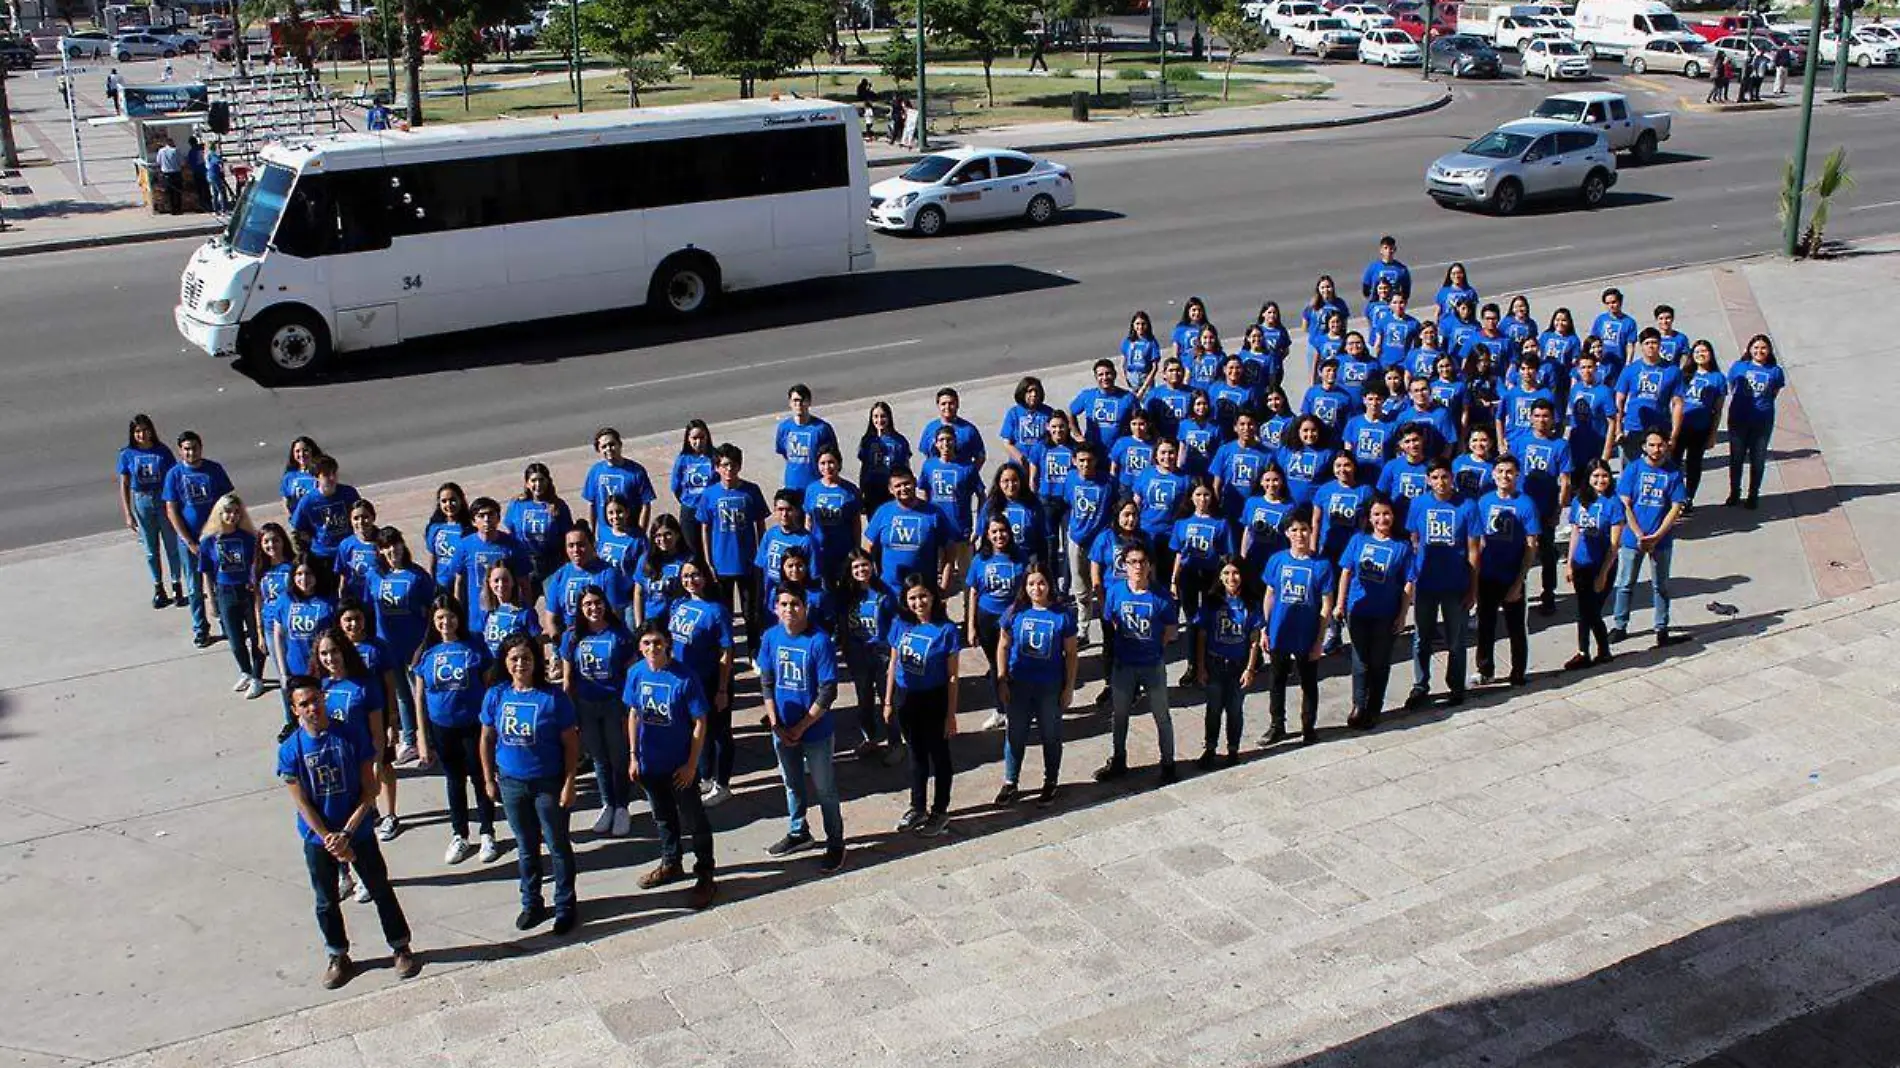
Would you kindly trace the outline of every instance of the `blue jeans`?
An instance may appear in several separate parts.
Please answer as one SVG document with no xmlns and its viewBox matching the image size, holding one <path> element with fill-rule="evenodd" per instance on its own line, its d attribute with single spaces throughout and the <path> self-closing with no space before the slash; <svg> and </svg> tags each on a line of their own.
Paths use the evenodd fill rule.
<svg viewBox="0 0 1900 1068">
<path fill-rule="evenodd" d="M 164 504 L 157 494 L 134 493 L 132 497 L 133 515 L 138 528 L 138 535 L 144 550 L 149 572 L 155 585 L 162 587 L 166 570 L 161 568 L 161 551 L 165 565 L 176 583 L 182 579 L 176 535 L 169 522 Z"/>
<path fill-rule="evenodd" d="M 632 785 L 630 779 L 630 746 L 627 728 L 628 708 L 616 698 L 601 700 L 580 698 L 574 701 L 580 728 L 583 750 L 594 762 L 596 783 L 603 809 L 625 808 L 628 804 Z"/>
<path fill-rule="evenodd" d="M 1614 586 L 1612 617 L 1615 629 L 1627 631 L 1631 612 L 1631 601 L 1634 588 L 1641 575 L 1644 554 L 1633 548 L 1619 547 L 1618 563 Z M 1651 573 L 1651 587 L 1654 616 L 1654 629 L 1659 632 L 1666 630 L 1669 624 L 1670 604 L 1668 590 L 1673 551 L 1673 541 L 1652 550 L 1647 556 L 1654 561 Z"/>
<path fill-rule="evenodd" d="M 1032 719 L 1038 724 L 1044 767 L 1044 783 L 1055 784 L 1059 773 L 1062 754 L 1062 711 L 1060 705 L 1061 682 L 1026 682 L 1011 680 L 1010 685 L 1004 753 L 1004 781 L 1011 784 L 1018 782 L 1029 739 Z"/>
<path fill-rule="evenodd" d="M 351 865 L 356 877 L 370 892 L 386 942 L 393 951 L 408 947 L 412 935 L 390 882 L 386 864 L 374 835 L 364 833 L 352 840 L 354 858 Z M 341 863 L 319 844 L 305 840 L 302 845 L 315 901 L 315 913 L 326 951 L 334 955 L 347 954 L 349 946 L 341 904 L 337 893 Z"/>
<path fill-rule="evenodd" d="M 1125 764 L 1129 722 L 1137 686 L 1145 686 L 1150 712 L 1155 721 L 1161 762 L 1166 767 L 1174 762 L 1174 737 L 1165 664 L 1133 665 L 1117 662 L 1110 677 L 1112 709 L 1113 757 L 1116 762 Z"/>
<path fill-rule="evenodd" d="M 1206 705 L 1204 749 L 1212 753 L 1221 737 L 1224 720 L 1226 746 L 1229 752 L 1237 751 L 1243 731 L 1244 716 L 1243 703 L 1245 692 L 1240 683 L 1247 661 L 1227 658 L 1209 651 L 1207 658 L 1208 677 L 1205 686 Z"/>
<path fill-rule="evenodd" d="M 209 628 L 199 560 L 193 546 L 181 547 L 179 575 L 188 599 L 192 626 L 194 635 L 209 634 Z"/>
<path fill-rule="evenodd" d="M 538 909 L 542 907 L 540 854 L 544 840 L 552 858 L 554 884 L 553 905 L 556 916 L 571 914 L 576 906 L 576 862 L 569 834 L 569 812 L 558 803 L 563 780 L 557 777 L 521 780 L 503 776 L 500 780 L 502 803 L 506 819 L 517 842 L 518 875 L 522 909 Z"/>
<path fill-rule="evenodd" d="M 252 651 L 260 644 L 256 628 L 255 605 L 252 591 L 248 587 L 220 585 L 215 586 L 218 613 L 226 641 L 241 674 L 251 676 L 259 674 L 262 669 L 261 663 L 253 663 Z"/>
<path fill-rule="evenodd" d="M 833 761 L 833 738 L 829 736 L 817 741 L 803 741 L 789 746 L 774 737 L 774 748 L 786 793 L 790 834 L 797 837 L 809 834 L 806 815 L 808 805 L 807 774 L 821 809 L 826 845 L 839 846 L 844 845 L 844 829 Z"/>
<path fill-rule="evenodd" d="M 1415 631 L 1413 644 L 1414 690 L 1429 691 L 1432 652 L 1442 619 L 1447 649 L 1447 685 L 1452 694 L 1462 694 L 1465 688 L 1467 660 L 1467 615 L 1464 603 L 1465 588 L 1460 587 L 1447 590 L 1417 590 L 1415 600 Z"/>
</svg>

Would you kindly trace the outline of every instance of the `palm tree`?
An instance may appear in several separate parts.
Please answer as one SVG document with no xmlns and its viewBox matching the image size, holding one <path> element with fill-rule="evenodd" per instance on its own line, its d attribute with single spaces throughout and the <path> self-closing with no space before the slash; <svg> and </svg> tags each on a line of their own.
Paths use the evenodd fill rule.
<svg viewBox="0 0 1900 1068">
<path fill-rule="evenodd" d="M 1811 258 L 1821 254 L 1824 241 L 1824 232 L 1829 219 L 1832 197 L 1855 187 L 1855 181 L 1846 162 L 1845 147 L 1841 146 L 1832 151 L 1825 159 L 1820 174 L 1802 190 L 1796 190 L 1794 161 L 1790 159 L 1785 163 L 1781 189 L 1778 198 L 1778 217 L 1785 225 L 1804 194 L 1815 198 L 1816 205 L 1795 246 L 1794 253 L 1797 258 Z"/>
</svg>

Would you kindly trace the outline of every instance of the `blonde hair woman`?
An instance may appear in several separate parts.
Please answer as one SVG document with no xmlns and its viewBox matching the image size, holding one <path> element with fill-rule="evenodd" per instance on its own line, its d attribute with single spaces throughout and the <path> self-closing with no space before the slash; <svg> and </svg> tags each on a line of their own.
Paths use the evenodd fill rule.
<svg viewBox="0 0 1900 1068">
<path fill-rule="evenodd" d="M 255 651 L 260 645 L 256 607 L 260 553 L 258 538 L 241 497 L 228 492 L 215 503 L 199 544 L 189 550 L 197 554 L 201 579 L 215 604 L 227 644 L 238 667 L 238 676 L 232 690 L 256 699 L 264 691 Z"/>
</svg>

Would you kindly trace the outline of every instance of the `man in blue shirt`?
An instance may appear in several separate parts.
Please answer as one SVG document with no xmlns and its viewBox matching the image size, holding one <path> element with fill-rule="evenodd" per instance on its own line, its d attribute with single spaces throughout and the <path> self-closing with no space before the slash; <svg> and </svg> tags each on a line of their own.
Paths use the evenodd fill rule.
<svg viewBox="0 0 1900 1068">
<path fill-rule="evenodd" d="M 749 652 L 756 661 L 766 623 L 762 603 L 762 584 L 754 564 L 768 510 L 758 486 L 742 479 L 743 453 L 740 448 L 728 442 L 715 449 L 715 467 L 720 481 L 703 491 L 696 510 L 703 534 L 700 551 L 719 582 L 719 596 L 730 609 L 737 597 L 745 620 Z"/>
<path fill-rule="evenodd" d="M 1519 490 L 1520 467 L 1516 455 L 1499 456 L 1492 471 L 1496 488 L 1475 502 L 1481 542 L 1477 602 L 1477 671 L 1472 680 L 1476 685 L 1488 685 L 1496 679 L 1494 652 L 1496 622 L 1500 609 L 1505 619 L 1511 663 L 1508 681 L 1513 686 L 1524 684 L 1528 649 L 1525 579 L 1531 563 L 1536 557 L 1543 530 L 1536 505 Z"/>
<path fill-rule="evenodd" d="M 351 532 L 349 517 L 352 508 L 360 496 L 355 487 L 338 482 L 338 463 L 332 457 L 320 456 L 312 464 L 312 474 L 316 481 L 315 489 L 301 497 L 290 517 L 292 530 L 300 536 L 306 549 L 334 573 L 336 555 L 342 542 Z"/>
<path fill-rule="evenodd" d="M 1610 433 L 1617 415 L 1614 391 L 1599 379 L 1600 365 L 1595 356 L 1587 351 L 1578 357 L 1575 367 L 1576 379 L 1569 388 L 1566 407 L 1570 449 L 1574 472 L 1579 474 L 1591 459 L 1601 458 L 1607 463 L 1611 460 L 1616 439 Z"/>
<path fill-rule="evenodd" d="M 1348 421 L 1342 440 L 1342 449 L 1354 457 L 1358 484 L 1377 487 L 1385 464 L 1394 454 L 1398 431 L 1397 424 L 1385 416 L 1384 411 L 1387 394 L 1383 385 L 1374 382 L 1369 384 L 1362 398 L 1363 411 Z"/>
<path fill-rule="evenodd" d="M 525 581 L 532 565 L 528 549 L 513 535 L 499 529 L 500 504 L 492 498 L 480 496 L 471 505 L 470 514 L 475 530 L 457 541 L 452 558 L 452 565 L 455 575 L 455 595 L 468 614 L 470 627 L 479 631 L 482 621 L 479 602 L 488 572 L 498 562 L 508 563 L 518 582 Z"/>
<path fill-rule="evenodd" d="M 1234 422 L 1235 439 L 1220 446 L 1212 458 L 1211 470 L 1222 513 L 1231 522 L 1238 522 L 1247 500 L 1257 490 L 1261 474 L 1273 460 L 1273 452 L 1264 446 L 1258 436 L 1259 419 L 1255 412 L 1244 410 L 1236 415 Z"/>
<path fill-rule="evenodd" d="M 1602 291 L 1601 300 L 1605 310 L 1596 317 L 1591 326 L 1590 335 L 1602 340 L 1605 359 L 1619 367 L 1628 361 L 1637 339 L 1639 324 L 1631 317 L 1623 312 L 1623 295 L 1619 288 L 1611 287 Z"/>
<path fill-rule="evenodd" d="M 836 695 L 836 654 L 829 635 L 810 626 L 804 591 L 787 587 L 778 592 L 776 606 L 779 624 L 766 634 L 758 663 L 762 701 L 773 732 L 774 748 L 785 788 L 789 821 L 788 833 L 766 851 L 773 856 L 783 856 L 814 843 L 806 821 L 808 774 L 821 808 L 825 840 L 820 870 L 828 874 L 842 867 L 845 851 L 844 829 L 833 763 L 834 728 L 829 711 Z"/>
<path fill-rule="evenodd" d="M 1650 430 L 1643 435 L 1642 456 L 1628 466 L 1619 478 L 1616 493 L 1623 502 L 1626 516 L 1622 543 L 1618 551 L 1618 566 L 1612 607 L 1613 625 L 1609 635 L 1613 643 L 1627 638 L 1633 592 L 1645 558 L 1652 560 L 1651 583 L 1656 645 L 1662 647 L 1685 639 L 1668 631 L 1670 604 L 1668 588 L 1673 552 L 1673 531 L 1687 498 L 1683 477 L 1670 461 L 1668 442 L 1661 430 Z"/>
<path fill-rule="evenodd" d="M 180 579 L 188 598 L 195 647 L 203 648 L 211 644 L 202 578 L 203 561 L 197 559 L 203 530 L 220 498 L 233 491 L 233 485 L 221 464 L 204 457 L 202 440 L 196 432 L 187 430 L 177 438 L 178 462 L 166 472 L 161 493 L 166 509 L 168 521 L 179 539 Z"/>
<path fill-rule="evenodd" d="M 956 435 L 955 458 L 959 463 L 972 465 L 980 469 L 986 460 L 986 451 L 981 433 L 976 426 L 959 415 L 960 397 L 956 388 L 944 387 L 937 392 L 936 401 L 939 416 L 925 425 L 919 438 L 920 447 L 929 450 L 939 428 L 948 426 Z"/>
<path fill-rule="evenodd" d="M 1339 361 L 1328 357 L 1318 364 L 1318 381 L 1307 389 L 1302 401 L 1301 413 L 1318 418 L 1327 428 L 1331 440 L 1337 441 L 1347 421 L 1354 412 L 1356 405 L 1352 394 L 1338 385 Z"/>
<path fill-rule="evenodd" d="M 788 389 L 788 402 L 791 414 L 779 423 L 776 431 L 775 452 L 785 460 L 783 488 L 800 492 L 818 477 L 817 456 L 826 446 L 837 447 L 837 438 L 831 425 L 811 412 L 812 392 L 806 384 L 798 383 Z"/>
<path fill-rule="evenodd" d="M 603 427 L 596 432 L 594 444 L 601 459 L 592 465 L 584 477 L 581 489 L 581 497 L 589 503 L 591 522 L 595 531 L 606 530 L 605 506 L 612 497 L 621 496 L 634 508 L 634 527 L 643 531 L 647 528 L 655 495 L 648 473 L 642 465 L 623 456 L 624 444 L 621 434 L 614 427 Z"/>
<path fill-rule="evenodd" d="M 1102 591 L 1093 589 L 1090 552 L 1098 536 L 1112 521 L 1117 488 L 1107 476 L 1107 462 L 1100 448 L 1087 443 L 1076 450 L 1066 498 L 1068 539 L 1071 548 L 1072 586 L 1075 597 L 1079 640 L 1086 645 L 1087 625 L 1100 601 Z"/>
<path fill-rule="evenodd" d="M 1411 294 L 1411 275 L 1408 267 L 1396 258 L 1397 240 L 1389 234 L 1380 238 L 1377 257 L 1366 266 L 1361 277 L 1362 296 L 1368 298 L 1372 296 L 1378 283 L 1386 281 L 1394 294 L 1408 300 Z"/>
<path fill-rule="evenodd" d="M 1433 397 L 1430 382 L 1414 377 L 1407 384 L 1410 405 L 1395 416 L 1393 422 L 1402 435 L 1407 428 L 1418 426 L 1424 432 L 1423 442 L 1425 453 L 1428 457 L 1447 457 L 1462 439 L 1460 429 L 1450 411 Z"/>
<path fill-rule="evenodd" d="M 1615 386 L 1618 428 L 1622 435 L 1622 448 L 1626 464 L 1634 462 L 1641 454 L 1643 440 L 1650 431 L 1661 431 L 1672 448 L 1679 435 L 1683 416 L 1683 382 L 1679 365 L 1661 354 L 1661 334 L 1652 327 L 1641 330 L 1637 346 L 1639 356 L 1622 369 Z"/>
<path fill-rule="evenodd" d="M 942 552 L 952 535 L 941 512 L 918 497 L 916 478 L 908 469 L 900 467 L 890 473 L 888 485 L 892 498 L 878 509 L 865 529 L 864 549 L 878 561 L 880 576 L 888 589 L 902 589 L 905 578 L 919 573 L 936 584 L 939 590 L 948 588 L 951 578 L 951 567 Z"/>
<path fill-rule="evenodd" d="M 1105 456 L 1116 441 L 1127 432 L 1129 419 L 1139 405 L 1138 396 L 1117 384 L 1118 369 L 1112 360 L 1103 358 L 1094 363 L 1092 372 L 1096 385 L 1081 391 L 1072 402 L 1069 408 L 1071 415 L 1082 421 L 1080 439 L 1099 448 Z"/>
<path fill-rule="evenodd" d="M 1460 502 L 1455 495 L 1450 463 L 1440 459 L 1431 461 L 1428 476 L 1430 495 L 1411 502 L 1406 523 L 1414 545 L 1415 628 L 1414 643 L 1414 684 L 1404 706 L 1408 709 L 1424 707 L 1430 696 L 1430 663 L 1441 621 L 1446 635 L 1449 705 L 1463 704 L 1465 683 L 1467 614 L 1476 604 L 1481 539 L 1476 510 L 1471 502 Z"/>
<path fill-rule="evenodd" d="M 362 732 L 337 728 L 327 713 L 318 682 L 309 676 L 293 675 L 284 680 L 284 690 L 298 729 L 286 735 L 277 752 L 276 774 L 288 789 L 316 903 L 317 917 L 328 959 L 322 985 L 333 990 L 345 984 L 355 973 L 337 888 L 342 866 L 348 864 L 374 901 L 396 973 L 405 980 L 420 972 L 420 960 L 410 948 L 411 932 L 392 886 L 375 833 L 378 781 L 375 770 L 376 749 Z"/>
<path fill-rule="evenodd" d="M 1414 500 L 1429 494 L 1429 460 L 1426 449 L 1426 429 L 1415 425 L 1398 431 L 1398 456 L 1384 466 L 1376 487 L 1378 493 L 1391 501 L 1395 510 L 1395 531 L 1402 535 L 1408 528 L 1409 509 Z"/>
<path fill-rule="evenodd" d="M 1177 604 L 1164 593 L 1152 587 L 1149 551 L 1136 544 L 1122 552 L 1123 583 L 1108 582 L 1103 617 L 1114 656 L 1110 681 L 1113 741 L 1112 757 L 1093 775 L 1099 783 L 1120 778 L 1128 772 L 1127 743 L 1130 716 L 1138 688 L 1145 688 L 1158 737 L 1161 782 L 1175 782 L 1174 737 L 1165 667 L 1166 648 L 1174 641 L 1178 616 Z"/>
<path fill-rule="evenodd" d="M 638 643 L 642 659 L 629 670 L 622 695 L 633 725 L 633 768 L 647 796 L 660 840 L 661 862 L 638 880 L 642 889 L 654 889 L 683 877 L 681 835 L 691 835 L 695 855 L 694 882 L 688 901 L 695 911 L 709 907 L 715 896 L 713 838 L 700 798 L 697 769 L 706 738 L 710 703 L 696 675 L 672 657 L 672 636 L 663 620 L 649 620 L 640 631 Z"/>
<path fill-rule="evenodd" d="M 1510 452 L 1519 459 L 1522 490 L 1536 505 L 1540 522 L 1546 535 L 1537 541 L 1538 560 L 1542 576 L 1539 615 L 1554 615 L 1557 565 L 1556 532 L 1570 500 L 1573 460 L 1569 444 L 1558 434 L 1554 404 L 1541 398 L 1532 405 L 1528 430 L 1506 441 Z"/>
<path fill-rule="evenodd" d="M 1410 354 L 1419 347 L 1422 325 L 1418 319 L 1408 314 L 1408 299 L 1402 295 L 1394 295 L 1388 305 L 1388 314 L 1381 319 L 1375 338 L 1379 363 L 1383 368 L 1404 367 Z"/>
</svg>

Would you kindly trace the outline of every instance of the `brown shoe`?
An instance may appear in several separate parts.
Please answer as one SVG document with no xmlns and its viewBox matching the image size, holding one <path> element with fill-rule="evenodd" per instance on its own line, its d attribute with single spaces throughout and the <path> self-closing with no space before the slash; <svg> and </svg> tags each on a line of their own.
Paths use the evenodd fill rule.
<svg viewBox="0 0 1900 1068">
<path fill-rule="evenodd" d="M 677 861 L 663 861 L 638 879 L 638 886 L 642 889 L 654 889 L 682 878 L 685 872 Z"/>
<path fill-rule="evenodd" d="M 355 967 L 348 954 L 335 954 L 330 956 L 322 981 L 323 988 L 334 990 L 346 984 L 354 975 Z"/>
<path fill-rule="evenodd" d="M 712 905 L 717 895 L 716 883 L 710 875 L 705 875 L 697 878 L 689 893 L 688 904 L 695 911 L 703 910 Z"/>
<path fill-rule="evenodd" d="M 392 963 L 397 976 L 402 979 L 411 979 L 421 971 L 421 963 L 416 954 L 407 947 L 395 951 L 392 957 Z"/>
</svg>

